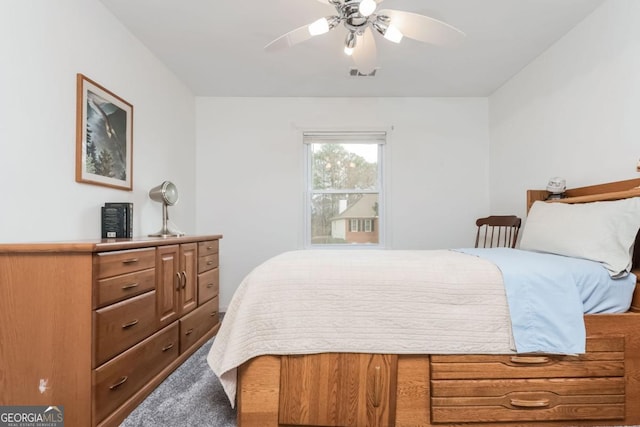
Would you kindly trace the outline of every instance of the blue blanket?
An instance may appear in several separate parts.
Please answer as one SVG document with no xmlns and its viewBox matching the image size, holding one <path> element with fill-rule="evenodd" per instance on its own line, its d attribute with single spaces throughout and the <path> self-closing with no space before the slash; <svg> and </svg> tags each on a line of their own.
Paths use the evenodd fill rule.
<svg viewBox="0 0 640 427">
<path fill-rule="evenodd" d="M 608 312 L 607 308 L 609 304 L 603 297 L 610 290 L 617 294 L 629 294 L 635 284 L 635 276 L 615 280 L 611 279 L 606 269 L 596 262 L 563 256 L 506 248 L 477 249 L 472 248 L 458 251 L 483 258 L 493 262 L 502 272 L 511 318 L 516 349 L 519 353 L 538 352 L 564 354 L 579 354 L 585 352 L 586 336 L 583 314 L 589 312 Z M 626 311 L 624 308 L 610 311 Z"/>
</svg>

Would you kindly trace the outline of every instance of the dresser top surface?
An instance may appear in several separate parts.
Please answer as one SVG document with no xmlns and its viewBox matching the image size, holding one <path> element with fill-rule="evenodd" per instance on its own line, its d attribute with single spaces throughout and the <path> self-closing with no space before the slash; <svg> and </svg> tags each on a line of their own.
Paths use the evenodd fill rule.
<svg viewBox="0 0 640 427">
<path fill-rule="evenodd" d="M 114 239 L 95 239 L 66 241 L 11 243 L 0 243 L 0 254 L 5 253 L 30 253 L 63 252 L 92 253 L 118 250 L 170 245 L 175 244 L 198 242 L 221 239 L 223 235 L 187 235 L 176 237 L 141 237 Z"/>
</svg>

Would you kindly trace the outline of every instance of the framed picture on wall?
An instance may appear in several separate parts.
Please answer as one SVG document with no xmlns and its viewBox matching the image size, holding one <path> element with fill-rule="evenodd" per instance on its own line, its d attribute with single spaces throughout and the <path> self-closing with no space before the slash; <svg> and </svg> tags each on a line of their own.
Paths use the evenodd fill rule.
<svg viewBox="0 0 640 427">
<path fill-rule="evenodd" d="M 133 187 L 132 183 L 133 163 L 133 106 L 123 99 L 82 74 L 77 74 L 77 113 L 76 136 L 76 181 L 78 182 L 104 186 L 131 191 Z"/>
</svg>

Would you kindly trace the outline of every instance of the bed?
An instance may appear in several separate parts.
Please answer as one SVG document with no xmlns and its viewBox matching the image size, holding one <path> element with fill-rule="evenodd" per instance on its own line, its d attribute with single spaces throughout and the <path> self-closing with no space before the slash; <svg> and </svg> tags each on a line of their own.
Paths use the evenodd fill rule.
<svg viewBox="0 0 640 427">
<path fill-rule="evenodd" d="M 238 426 L 425 426 L 513 424 L 526 425 L 640 425 L 640 292 L 635 281 L 640 269 L 637 232 L 640 224 L 640 178 L 568 190 L 567 198 L 551 203 L 544 202 L 546 191 L 528 190 L 526 203 L 530 210 L 519 249 L 483 253 L 470 249 L 431 251 L 349 251 L 347 256 L 331 251 L 296 251 L 278 256 L 255 269 L 237 289 L 207 360 L 223 384 L 232 404 L 238 405 Z M 523 284 L 521 276 L 525 263 L 531 271 L 525 277 L 548 276 L 552 279 Z M 590 268 L 602 276 L 603 284 L 595 284 Z M 565 263 L 572 264 L 570 276 L 565 270 Z M 341 269 L 342 264 L 360 268 Z M 532 256 L 539 264 L 529 264 Z M 550 276 L 557 269 L 559 276 Z"/>
</svg>

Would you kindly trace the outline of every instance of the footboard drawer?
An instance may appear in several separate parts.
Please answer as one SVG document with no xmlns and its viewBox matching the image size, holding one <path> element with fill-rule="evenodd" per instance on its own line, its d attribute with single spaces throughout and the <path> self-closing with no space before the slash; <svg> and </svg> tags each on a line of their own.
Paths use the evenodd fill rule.
<svg viewBox="0 0 640 427">
<path fill-rule="evenodd" d="M 585 355 L 571 356 L 541 355 L 447 355 L 431 357 L 431 414 L 433 423 L 492 422 L 564 421 L 591 420 L 608 420 L 625 419 L 624 337 L 590 337 L 587 341 L 587 351 Z"/>
<path fill-rule="evenodd" d="M 432 383 L 432 415 L 434 423 L 485 422 L 510 422 L 564 420 L 604 420 L 623 419 L 625 415 L 624 378 L 620 377 L 604 378 L 571 378 L 545 379 L 434 381 Z"/>
<path fill-rule="evenodd" d="M 541 378 L 570 377 L 574 378 L 624 376 L 624 337 L 616 336 L 612 337 L 591 337 L 587 339 L 586 354 L 572 356 L 539 354 L 533 355 L 435 355 L 431 356 L 431 378 L 436 380 L 445 379 L 488 379 Z"/>
</svg>

